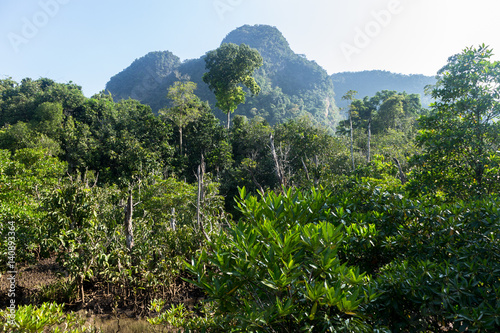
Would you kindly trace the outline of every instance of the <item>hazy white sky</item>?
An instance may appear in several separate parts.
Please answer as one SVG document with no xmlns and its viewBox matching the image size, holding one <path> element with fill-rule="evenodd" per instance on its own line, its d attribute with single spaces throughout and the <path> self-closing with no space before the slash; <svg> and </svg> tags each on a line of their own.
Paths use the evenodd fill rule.
<svg viewBox="0 0 500 333">
<path fill-rule="evenodd" d="M 18 81 L 25 77 L 37 78 L 48 77 L 59 82 L 72 81 L 82 86 L 87 97 L 102 90 L 110 77 L 127 67 L 134 60 L 151 51 L 168 50 L 183 59 L 198 58 L 210 50 L 217 48 L 224 37 L 232 30 L 245 24 L 268 24 L 277 27 L 289 42 L 293 50 L 314 60 L 330 73 L 378 69 L 407 74 L 419 73 L 433 76 L 446 63 L 447 58 L 468 46 L 477 46 L 483 43 L 491 46 L 495 53 L 500 53 L 500 1 L 494 0 L 231 0 L 0 0 L 0 78 L 11 77 Z"/>
</svg>

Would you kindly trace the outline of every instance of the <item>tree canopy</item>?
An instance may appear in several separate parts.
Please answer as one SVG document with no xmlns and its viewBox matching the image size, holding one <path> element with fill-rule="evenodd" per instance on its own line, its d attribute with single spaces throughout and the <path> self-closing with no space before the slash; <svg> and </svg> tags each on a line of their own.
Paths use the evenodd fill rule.
<svg viewBox="0 0 500 333">
<path fill-rule="evenodd" d="M 195 120 L 200 116 L 201 102 L 199 98 L 193 93 L 197 86 L 196 83 L 189 81 L 177 81 L 168 90 L 168 98 L 172 101 L 172 105 L 169 109 L 161 110 L 159 113 L 172 120 L 174 124 L 178 127 L 180 139 L 179 144 L 180 152 L 182 155 L 183 149 L 182 144 L 183 130 L 186 125 Z"/>
<path fill-rule="evenodd" d="M 217 49 L 207 53 L 205 59 L 207 72 L 203 76 L 203 80 L 215 94 L 217 101 L 216 106 L 227 114 L 227 129 L 230 125 L 230 114 L 237 108 L 239 104 L 244 103 L 246 94 L 241 85 L 249 89 L 252 94 L 256 95 L 260 92 L 260 88 L 253 76 L 253 72 L 263 64 L 263 60 L 258 51 L 244 44 L 238 45 L 231 43 L 226 43 Z"/>
<path fill-rule="evenodd" d="M 499 188 L 500 136 L 500 62 L 491 60 L 493 53 L 489 47 L 483 45 L 477 48 L 467 48 L 461 53 L 450 57 L 447 64 L 439 72 L 440 78 L 431 95 L 437 100 L 432 106 L 430 114 L 420 118 L 419 123 L 421 129 L 417 138 L 418 143 L 425 151 L 413 159 L 416 188 L 423 191 L 442 191 L 454 196 L 465 197 L 497 192 Z"/>
</svg>

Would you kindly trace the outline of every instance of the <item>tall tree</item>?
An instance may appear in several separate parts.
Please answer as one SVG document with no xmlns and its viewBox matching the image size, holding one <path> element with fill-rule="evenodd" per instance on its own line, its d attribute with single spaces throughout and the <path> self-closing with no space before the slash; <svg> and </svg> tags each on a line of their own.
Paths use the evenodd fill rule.
<svg viewBox="0 0 500 333">
<path fill-rule="evenodd" d="M 353 90 L 349 90 L 341 99 L 349 101 L 349 112 L 348 117 L 349 115 L 350 136 L 350 148 L 352 164 L 352 170 L 354 173 L 355 167 L 354 157 L 353 144 L 354 144 L 353 139 L 353 117 L 357 117 L 357 113 L 356 111 L 353 103 L 354 97 L 357 93 L 357 92 Z"/>
<path fill-rule="evenodd" d="M 392 128 L 393 129 L 401 129 L 404 116 L 403 102 L 406 96 L 402 94 L 396 94 L 383 100 L 377 112 L 377 116 L 374 122 L 374 128 L 376 132 L 382 132 Z"/>
<path fill-rule="evenodd" d="M 179 142 L 180 154 L 183 155 L 183 130 L 186 125 L 200 117 L 202 104 L 199 98 L 194 93 L 197 87 L 196 83 L 189 81 L 177 81 L 169 88 L 167 97 L 172 101 L 172 107 L 165 110 L 160 110 L 160 114 L 164 115 L 172 121 L 179 129 Z"/>
<path fill-rule="evenodd" d="M 252 94 L 256 95 L 260 92 L 260 88 L 253 77 L 253 72 L 258 68 L 263 65 L 263 59 L 258 51 L 244 44 L 238 45 L 231 43 L 227 43 L 220 46 L 218 49 L 208 52 L 205 57 L 206 68 L 208 71 L 203 76 L 203 80 L 215 94 L 217 101 L 216 106 L 227 114 L 227 127 L 229 130 L 230 124 L 230 113 L 234 112 L 239 104 L 244 103 L 246 94 L 241 85 L 249 89 Z"/>
<path fill-rule="evenodd" d="M 35 110 L 34 115 L 32 119 L 33 127 L 40 132 L 49 135 L 54 136 L 58 129 L 60 129 L 63 121 L 63 109 L 61 104 L 57 103 L 44 102 L 38 106 Z"/>
<path fill-rule="evenodd" d="M 413 162 L 416 167 L 414 185 L 432 191 L 439 190 L 460 197 L 477 196 L 498 191 L 500 182 L 498 149 L 500 144 L 500 61 L 489 61 L 493 53 L 487 46 L 483 45 L 478 48 L 467 48 L 461 53 L 450 57 L 447 64 L 437 73 L 441 76 L 431 94 L 436 100 L 429 115 L 421 117 L 419 121 L 421 130 L 417 138 L 418 143 L 424 150 L 423 154 L 414 158 Z"/>
</svg>

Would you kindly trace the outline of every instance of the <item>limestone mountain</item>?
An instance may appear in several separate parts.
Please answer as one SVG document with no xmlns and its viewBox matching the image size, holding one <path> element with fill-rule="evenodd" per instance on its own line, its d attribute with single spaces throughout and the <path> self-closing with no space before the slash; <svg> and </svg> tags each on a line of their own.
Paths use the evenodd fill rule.
<svg viewBox="0 0 500 333">
<path fill-rule="evenodd" d="M 265 25 L 245 25 L 229 33 L 221 43 L 246 44 L 260 52 L 264 60 L 264 65 L 256 71 L 255 77 L 262 91 L 257 97 L 248 95 L 246 103 L 239 106 L 235 113 L 249 117 L 260 116 L 264 118 L 271 124 L 282 122 L 290 118 L 307 115 L 316 123 L 333 128 L 340 119 L 339 113 L 335 103 L 333 83 L 327 72 L 314 61 L 307 60 L 305 56 L 296 54 L 291 49 L 286 39 L 277 28 Z M 176 81 L 178 76 L 189 76 L 190 80 L 198 84 L 197 95 L 203 100 L 207 100 L 214 107 L 216 98 L 201 79 L 205 69 L 204 57 L 181 62 L 178 57 L 167 51 L 162 52 L 152 52 L 133 62 L 130 66 L 111 78 L 105 88 L 117 99 L 133 98 L 151 106 L 155 112 L 167 106 L 169 102 L 166 97 L 168 87 Z M 215 110 L 215 115 L 224 121 L 225 115 L 219 110 Z"/>
</svg>

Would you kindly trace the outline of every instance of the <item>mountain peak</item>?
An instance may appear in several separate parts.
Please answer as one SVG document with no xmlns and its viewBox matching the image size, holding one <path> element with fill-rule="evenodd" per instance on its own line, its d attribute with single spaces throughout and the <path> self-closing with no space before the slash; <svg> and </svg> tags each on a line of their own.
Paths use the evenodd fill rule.
<svg viewBox="0 0 500 333">
<path fill-rule="evenodd" d="M 223 40 L 221 44 L 228 43 L 233 43 L 239 45 L 243 43 L 258 50 L 264 58 L 267 58 L 273 61 L 277 61 L 276 56 L 283 55 L 289 56 L 294 54 L 288 42 L 281 32 L 275 27 L 267 25 L 244 25 L 230 32 Z"/>
<path fill-rule="evenodd" d="M 230 32 L 221 43 L 245 44 L 258 50 L 264 59 L 264 65 L 253 74 L 261 89 L 260 94 L 247 99 L 246 103 L 239 106 L 235 113 L 249 117 L 260 116 L 264 118 L 271 124 L 282 122 L 294 117 L 309 116 L 314 122 L 334 129 L 339 117 L 334 98 L 333 84 L 327 72 L 317 64 L 293 52 L 287 40 L 277 28 L 267 25 L 245 25 Z M 169 104 L 166 94 L 168 88 L 177 80 L 175 72 L 189 76 L 198 86 L 196 93 L 200 98 L 214 105 L 216 101 L 214 95 L 203 81 L 202 77 L 206 70 L 203 57 L 182 62 L 173 53 L 166 52 L 153 52 L 135 61 L 127 68 L 111 78 L 106 87 L 117 100 L 131 97 L 149 105 L 156 112 Z M 221 110 L 214 109 L 215 115 L 220 119 L 226 119 Z"/>
</svg>

